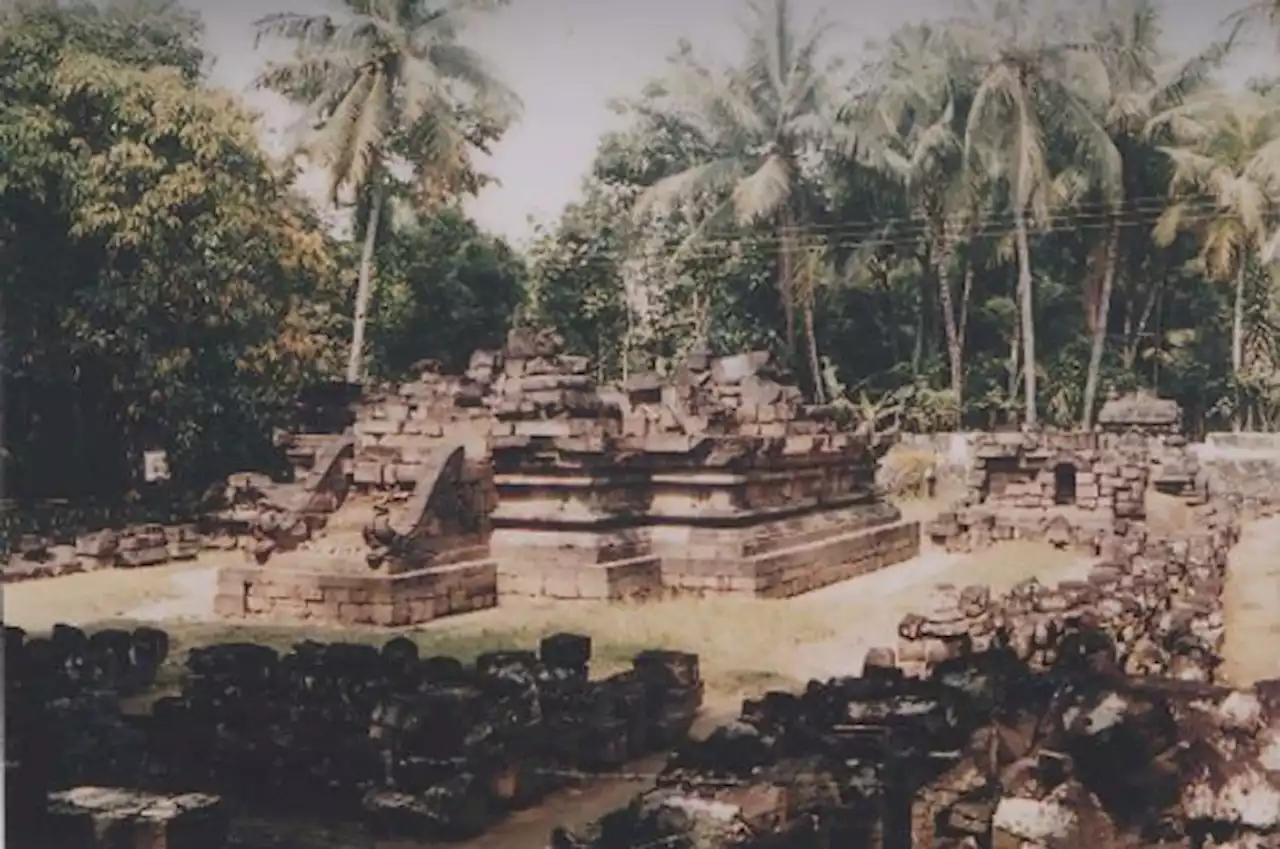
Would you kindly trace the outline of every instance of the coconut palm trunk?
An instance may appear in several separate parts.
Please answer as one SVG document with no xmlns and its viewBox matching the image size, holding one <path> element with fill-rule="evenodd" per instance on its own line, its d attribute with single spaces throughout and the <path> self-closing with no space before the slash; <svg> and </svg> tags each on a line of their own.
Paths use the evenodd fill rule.
<svg viewBox="0 0 1280 849">
<path fill-rule="evenodd" d="M 808 362 L 813 381 L 815 401 L 819 404 L 825 404 L 826 400 L 819 351 L 816 336 L 813 296 L 810 292 L 803 307 L 803 317 L 807 346 Z"/>
<path fill-rule="evenodd" d="M 1236 432 L 1240 432 L 1243 428 L 1242 394 L 1238 384 L 1243 372 L 1244 358 L 1244 312 L 1246 269 L 1246 262 L 1241 257 L 1238 261 L 1234 290 L 1232 329 L 1232 346 L 1231 351 L 1233 376 L 1237 384 L 1235 395 L 1236 400 L 1233 427 Z"/>
<path fill-rule="evenodd" d="M 934 255 L 936 266 L 937 284 L 943 308 L 943 323 L 948 353 L 950 386 L 957 409 L 961 408 L 963 397 L 963 345 L 955 307 L 955 301 L 950 282 L 950 271 L 952 252 L 943 227 L 938 227 L 935 232 L 935 244 Z"/>
<path fill-rule="evenodd" d="M 1109 229 L 1102 281 L 1097 303 L 1083 403 L 1081 426 L 1083 430 L 1089 430 L 1092 426 L 1100 375 L 1101 364 L 1109 320 L 1109 313 L 1118 261 L 1120 230 L 1119 219 L 1113 216 Z"/>
<path fill-rule="evenodd" d="M 366 223 L 362 247 L 353 323 L 352 340 L 346 375 L 347 383 L 358 384 L 364 381 L 365 361 L 364 351 L 369 308 L 371 302 L 374 255 L 384 197 L 382 186 L 375 183 L 370 200 L 371 207 Z"/>
<path fill-rule="evenodd" d="M 1025 213 L 1020 206 L 1015 209 L 1015 231 L 1018 266 L 1018 281 L 1017 285 L 1020 316 L 1020 331 L 1022 346 L 1023 381 L 1026 424 L 1033 427 L 1038 425 L 1034 314 L 1032 296 L 1031 263 Z"/>
<path fill-rule="evenodd" d="M 796 353 L 795 326 L 795 301 L 794 294 L 795 248 L 792 230 L 794 219 L 788 205 L 784 205 L 780 214 L 780 233 L 779 278 L 778 283 L 785 325 L 785 338 L 788 354 L 793 357 Z"/>
</svg>

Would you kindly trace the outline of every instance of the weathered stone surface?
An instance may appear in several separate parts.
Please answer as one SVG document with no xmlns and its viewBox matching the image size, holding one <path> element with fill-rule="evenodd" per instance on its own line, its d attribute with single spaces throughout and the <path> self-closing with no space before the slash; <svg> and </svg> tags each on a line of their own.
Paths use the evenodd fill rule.
<svg viewBox="0 0 1280 849">
<path fill-rule="evenodd" d="M 208 794 L 157 795 L 119 788 L 97 787 L 77 787 L 69 790 L 52 793 L 49 800 L 46 830 L 42 838 L 52 847 L 83 847 L 87 849 L 115 849 L 124 845 L 136 849 L 220 849 L 227 844 L 228 820 L 219 798 Z"/>
<path fill-rule="evenodd" d="M 1188 845 L 1207 832 L 1232 845 L 1266 846 L 1276 832 L 1279 793 L 1263 752 L 1280 718 L 1259 693 L 1153 679 L 1127 679 L 1069 662 L 1036 672 L 1006 650 L 962 657 L 939 665 L 924 679 L 911 679 L 869 662 L 864 677 L 811 683 L 803 694 L 773 693 L 744 703 L 739 719 L 678 750 L 653 790 L 577 833 L 556 828 L 550 845 L 565 848 L 654 845 L 749 847 L 818 845 L 944 847 L 963 845 L 1088 846 L 1109 849 L 1139 845 Z"/>
<path fill-rule="evenodd" d="M 981 587 L 967 592 L 967 603 L 909 616 L 900 627 L 899 657 L 913 659 L 912 672 L 923 672 L 926 656 L 951 657 L 1007 645 L 1021 660 L 1039 668 L 1051 667 L 1080 649 L 1080 641 L 1096 630 L 1106 634 L 1116 654 L 1111 660 L 1128 675 L 1168 675 L 1185 680 L 1212 681 L 1223 639 L 1220 596 L 1230 547 L 1239 539 L 1239 519 L 1227 506 L 1210 505 L 1193 509 L 1190 529 L 1174 537 L 1153 537 L 1138 523 L 1121 524 L 1098 539 L 1094 553 L 1100 557 L 1087 582 L 1067 582 L 1051 588 L 1030 580 L 999 599 Z"/>
<path fill-rule="evenodd" d="M 122 715 L 116 698 L 134 685 L 139 666 L 98 665 L 95 649 L 129 645 L 151 673 L 167 637 L 159 631 L 85 633 L 62 626 L 51 640 L 28 639 L 16 629 L 6 629 L 6 798 L 10 840 L 21 846 L 225 846 L 225 825 L 215 793 L 261 815 L 362 818 L 378 832 L 424 839 L 460 838 L 484 829 L 506 811 L 534 803 L 571 774 L 608 769 L 684 738 L 701 705 L 703 688 L 696 654 L 656 650 L 639 653 L 630 669 L 603 679 L 590 678 L 590 639 L 574 634 L 553 634 L 535 651 L 485 652 L 470 666 L 448 657 L 419 657 L 416 644 L 400 636 L 383 645 L 302 642 L 285 654 L 254 644 L 221 644 L 191 651 L 180 693 L 155 700 L 148 715 Z M 66 836 L 66 842 L 39 842 L 51 835 Z"/>
</svg>

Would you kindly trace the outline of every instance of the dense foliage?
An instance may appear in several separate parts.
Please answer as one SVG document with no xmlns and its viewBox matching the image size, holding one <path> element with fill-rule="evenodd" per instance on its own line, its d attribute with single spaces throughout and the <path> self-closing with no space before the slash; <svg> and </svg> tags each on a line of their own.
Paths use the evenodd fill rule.
<svg viewBox="0 0 1280 849">
<path fill-rule="evenodd" d="M 623 106 L 631 125 L 602 141 L 587 197 L 609 188 L 610 203 L 587 201 L 544 237 L 531 259 L 537 313 L 619 375 L 637 351 L 660 356 L 697 344 L 726 352 L 744 343 L 771 343 L 820 397 L 825 390 L 850 402 L 850 388 L 895 394 L 906 426 L 988 425 L 1012 419 L 1088 425 L 1106 390 L 1148 386 L 1185 404 L 1192 426 L 1273 427 L 1280 417 L 1280 387 L 1275 378 L 1277 285 L 1270 267 L 1280 164 L 1275 128 L 1280 102 L 1265 83 L 1251 93 L 1222 90 L 1213 75 L 1231 55 L 1239 22 L 1193 57 L 1166 56 L 1155 2 L 1083 3 L 1069 12 L 1052 3 L 992 4 L 951 21 L 903 27 L 852 70 L 827 62 L 823 25 L 795 20 L 785 0 L 752 5 L 756 18 L 738 63 L 714 69 L 698 63 L 687 44 L 673 57 L 669 74 Z M 661 321 L 677 290 L 687 321 Z M 593 335 L 601 304 L 611 304 L 610 332 Z M 651 335 L 661 325 L 662 344 L 636 344 Z"/>
<path fill-rule="evenodd" d="M 1280 422 L 1280 289 L 1274 269 L 1280 208 L 1280 88 L 1265 79 L 1240 92 L 1221 88 L 1214 77 L 1232 55 L 1240 20 L 1193 56 L 1168 56 L 1152 0 L 989 3 L 944 21 L 907 25 L 853 63 L 835 53 L 824 21 L 798 21 L 786 0 L 757 0 L 739 62 L 718 68 L 700 60 L 696 45 L 680 43 L 664 76 L 618 104 L 626 128 L 603 138 L 580 199 L 521 256 L 460 213 L 460 203 L 486 183 L 472 156 L 502 137 L 520 105 L 460 38 L 467 11 L 500 12 L 505 0 L 418 0 L 372 5 L 347 0 L 333 16 L 281 15 L 259 21 L 259 31 L 293 45 L 287 61 L 265 67 L 258 81 L 305 108 L 296 152 L 330 179 L 328 202 L 353 215 L 357 244 L 335 239 L 293 187 L 297 170 L 264 154 L 251 114 L 204 82 L 200 19 L 154 0 L 69 4 L 43 0 L 0 11 L 0 278 L 4 317 L 5 491 L 12 496 L 117 496 L 138 486 L 142 451 L 165 448 L 181 486 L 202 486 L 228 471 L 269 462 L 272 427 L 287 427 L 299 389 L 316 380 L 406 379 L 425 358 L 458 369 L 476 346 L 496 345 L 515 316 L 560 329 L 573 350 L 593 357 L 602 381 L 669 365 L 688 350 L 770 347 L 812 395 L 918 430 L 1024 421 L 1088 425 L 1107 390 L 1147 386 L 1182 402 L 1194 427 L 1271 428 Z M 1275 23 L 1269 1 L 1251 10 L 1259 24 Z"/>
<path fill-rule="evenodd" d="M 263 156 L 250 119 L 225 97 L 199 88 L 182 69 L 157 64 L 184 52 L 162 39 L 154 57 L 139 47 L 119 60 L 98 52 L 116 42 L 116 20 L 102 19 L 99 31 L 85 18 L 41 13 L 9 33 L 0 67 L 0 193 L 3 197 L 6 397 L 6 444 L 12 455 L 7 484 L 15 491 L 62 494 L 87 486 L 114 490 L 130 479 L 143 449 L 167 448 L 181 473 L 198 477 L 258 460 L 275 414 L 330 359 L 338 267 L 324 237 Z"/>
<path fill-rule="evenodd" d="M 178 486 L 200 486 L 230 471 L 270 464 L 272 428 L 287 425 L 300 388 L 339 375 L 349 331 L 354 251 L 333 241 L 291 186 L 294 174 L 265 156 L 251 116 L 233 100 L 202 85 L 198 22 L 168 7 L 159 11 L 144 3 L 38 9 L 5 19 L 0 62 L 0 266 L 4 317 L 5 492 L 12 497 L 115 497 L 140 485 L 142 451 L 166 449 Z M 505 247 L 450 212 L 389 237 L 385 290 L 397 294 L 376 334 L 378 374 L 395 375 L 423 355 L 455 360 L 477 339 L 493 343 L 519 298 L 522 264 Z"/>
</svg>

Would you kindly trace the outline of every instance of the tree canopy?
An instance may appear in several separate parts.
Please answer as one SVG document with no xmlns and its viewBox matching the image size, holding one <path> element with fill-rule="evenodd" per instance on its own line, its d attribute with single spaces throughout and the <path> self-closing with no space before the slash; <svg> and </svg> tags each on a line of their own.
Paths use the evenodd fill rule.
<svg viewBox="0 0 1280 849">
<path fill-rule="evenodd" d="M 295 399 L 309 383 L 343 378 L 364 382 L 410 379 L 426 358 L 460 369 L 475 347 L 496 345 L 515 318 L 558 328 L 572 351 L 593 357 L 601 381 L 672 366 L 690 350 L 772 349 L 815 401 L 892 410 L 903 428 L 922 430 L 1039 423 L 1089 427 L 1106 392 L 1146 386 L 1183 404 L 1192 428 L 1274 429 L 1280 422 L 1280 227 L 1280 90 L 1266 78 L 1234 90 L 1218 80 L 1245 26 L 1274 26 L 1275 3 L 1253 5 L 1186 56 L 1170 52 L 1155 0 L 1090 0 L 1070 9 L 1046 0 L 958 4 L 955 16 L 909 23 L 856 55 L 833 37 L 826 16 L 801 20 L 786 0 L 747 1 L 737 56 L 715 63 L 696 44 L 678 43 L 664 73 L 614 104 L 623 122 L 601 139 L 579 199 L 520 252 L 467 217 L 462 204 L 488 181 L 474 156 L 504 137 L 519 101 L 463 38 L 469 12 L 502 13 L 503 0 L 342 3 L 331 16 L 287 14 L 260 20 L 260 33 L 285 38 L 291 52 L 257 80 L 305 108 L 298 151 L 331 179 L 326 203 L 353 214 L 358 244 L 333 235 L 295 188 L 298 170 L 265 154 L 253 114 L 208 84 L 200 18 L 158 0 L 79 3 L 23 2 L 0 17 L 0 229 L 6 490 L 24 496 L 118 496 L 138 486 L 141 451 L 164 448 L 182 487 L 198 488 L 231 470 L 270 463 L 272 428 L 291 426 Z"/>
</svg>

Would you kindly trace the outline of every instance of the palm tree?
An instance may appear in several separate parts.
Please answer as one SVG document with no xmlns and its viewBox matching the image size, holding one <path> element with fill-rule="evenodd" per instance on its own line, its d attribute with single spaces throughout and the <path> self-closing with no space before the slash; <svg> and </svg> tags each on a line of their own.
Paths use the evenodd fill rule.
<svg viewBox="0 0 1280 849">
<path fill-rule="evenodd" d="M 514 119 L 520 101 L 487 70 L 481 56 L 458 41 L 465 5 L 427 0 L 344 0 L 344 14 L 339 16 L 286 13 L 268 16 L 257 21 L 258 39 L 281 38 L 296 45 L 290 61 L 269 64 L 254 83 L 307 107 L 299 127 L 304 137 L 297 151 L 326 171 L 329 201 L 335 205 L 347 193 L 363 206 L 363 241 L 347 380 L 358 384 L 364 377 L 364 345 L 372 282 L 374 252 L 384 206 L 398 162 L 413 172 L 421 195 L 438 195 L 469 170 L 470 154 L 478 140 L 472 120 L 501 129 Z"/>
<path fill-rule="evenodd" d="M 979 81 L 970 106 L 965 133 L 966 156 L 986 173 L 1001 173 L 1009 188 L 1018 270 L 1017 295 L 1024 378 L 1025 423 L 1034 427 L 1038 422 L 1033 289 L 1028 229 L 1031 222 L 1047 222 L 1056 190 L 1048 163 L 1046 136 L 1051 132 L 1075 143 L 1077 159 L 1114 198 L 1121 170 L 1114 152 L 1071 67 L 1072 58 L 1081 51 L 1081 43 L 1064 37 L 1062 17 L 1039 14 L 1031 0 L 989 0 L 982 9 L 955 23 L 953 31 L 958 40 L 961 59 L 975 67 Z"/>
<path fill-rule="evenodd" d="M 941 301 L 949 364 L 950 389 L 958 406 L 962 402 L 964 335 L 961 316 L 967 296 L 962 294 L 959 312 L 950 277 L 958 238 L 975 230 L 982 208 L 982 187 L 971 170 L 965 168 L 963 110 L 957 108 L 958 90 L 967 84 L 950 60 L 952 50 L 947 30 L 917 24 L 898 31 L 889 40 L 876 75 L 884 81 L 872 97 L 858 103 L 851 117 L 859 131 L 859 159 L 896 182 L 904 191 L 913 216 L 928 222 L 925 258 Z"/>
<path fill-rule="evenodd" d="M 1227 17 L 1224 22 L 1230 26 L 1237 27 L 1257 22 L 1263 22 L 1275 31 L 1278 41 L 1280 41 L 1280 0 L 1255 0 Z"/>
<path fill-rule="evenodd" d="M 1246 333 L 1245 323 L 1246 283 L 1251 261 L 1270 261 L 1280 243 L 1273 224 L 1280 211 L 1280 106 L 1275 97 L 1250 92 L 1234 93 L 1216 92 L 1204 95 L 1183 108 L 1163 114 L 1153 122 L 1153 132 L 1179 119 L 1175 135 L 1180 144 L 1159 148 L 1170 158 L 1175 171 L 1170 185 L 1175 199 L 1158 220 L 1154 235 L 1158 245 L 1169 246 L 1180 232 L 1190 231 L 1198 237 L 1202 266 L 1213 280 L 1233 283 L 1231 365 L 1238 384 L 1244 377 Z M 1203 197 L 1212 197 L 1215 210 L 1211 216 L 1198 211 Z M 1235 429 L 1243 428 L 1243 411 L 1236 403 Z"/>
<path fill-rule="evenodd" d="M 826 111 L 829 103 L 827 77 L 819 62 L 829 27 L 820 17 L 802 34 L 796 30 L 788 0 L 761 0 L 749 3 L 746 58 L 741 65 L 717 74 L 697 61 L 686 43 L 675 58 L 666 88 L 667 106 L 719 155 L 656 182 L 639 197 L 634 209 L 639 218 L 698 196 L 713 196 L 721 201 L 693 234 L 698 239 L 719 221 L 732 216 L 743 227 L 767 221 L 774 227 L 779 240 L 778 282 L 784 314 L 786 343 L 791 354 L 795 353 L 795 283 L 797 249 L 796 228 L 803 218 L 802 157 L 822 147 L 832 126 Z M 805 287 L 806 326 L 812 326 L 812 287 Z M 816 342 L 809 333 L 809 361 L 817 364 Z M 821 392 L 821 374 L 811 374 L 816 391 Z"/>
<path fill-rule="evenodd" d="M 1080 58 L 1093 60 L 1101 90 L 1092 94 L 1109 146 L 1104 155 L 1119 166 L 1118 182 L 1099 187 L 1111 212 L 1106 230 L 1100 286 L 1085 299 L 1092 336 L 1081 420 L 1082 430 L 1092 426 L 1113 290 L 1125 249 L 1121 239 L 1121 209 L 1152 193 L 1146 177 L 1152 156 L 1157 155 L 1147 128 L 1157 116 L 1181 106 L 1188 98 L 1204 91 L 1212 76 L 1230 53 L 1242 23 L 1237 21 L 1226 39 L 1212 43 L 1200 53 L 1169 68 L 1158 68 L 1159 10 L 1153 0 L 1102 0 L 1093 36 L 1097 50 L 1080 52 Z"/>
</svg>

